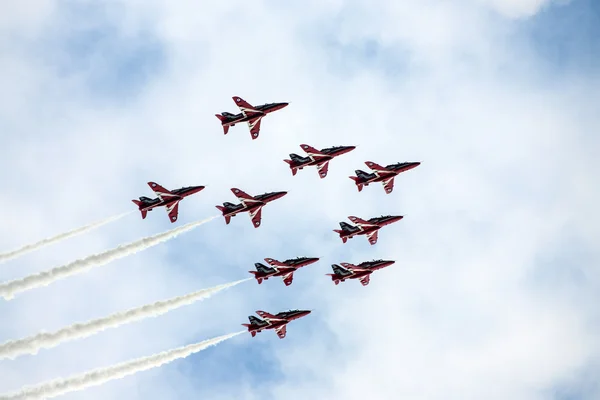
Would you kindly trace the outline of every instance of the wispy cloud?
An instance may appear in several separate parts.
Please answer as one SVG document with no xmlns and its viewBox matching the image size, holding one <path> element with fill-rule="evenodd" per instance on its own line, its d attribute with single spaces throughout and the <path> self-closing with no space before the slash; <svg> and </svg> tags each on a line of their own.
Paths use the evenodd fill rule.
<svg viewBox="0 0 600 400">
<path fill-rule="evenodd" d="M 251 194 L 287 189 L 285 202 L 264 208 L 262 227 L 254 229 L 246 215 L 212 225 L 131 258 L 113 261 L 118 265 L 57 283 L 0 305 L 0 314 L 11 323 L 0 328 L 5 338 L 28 337 L 43 328 L 53 330 L 80 321 L 238 278 L 264 257 L 319 256 L 321 262 L 297 273 L 289 288 L 277 281 L 244 285 L 208 307 L 189 307 L 1 364 L 0 388 L 7 391 L 56 376 L 66 376 L 155 349 L 172 347 L 241 323 L 256 309 L 271 311 L 301 307 L 318 309 L 305 323 L 290 327 L 285 341 L 269 335 L 237 341 L 193 359 L 72 395 L 76 398 L 172 399 L 194 396 L 216 399 L 287 398 L 389 398 L 401 396 L 417 399 L 542 399 L 560 384 L 582 385 L 574 376 L 598 359 L 598 286 L 596 238 L 600 236 L 600 224 L 596 223 L 598 125 L 598 74 L 574 60 L 593 55 L 597 47 L 581 45 L 565 22 L 542 30 L 539 25 L 583 7 L 586 2 L 446 1 L 306 1 L 301 3 L 241 2 L 206 4 L 199 10 L 195 2 L 114 2 L 93 13 L 78 11 L 77 28 L 65 23 L 73 13 L 71 3 L 53 3 L 26 15 L 15 8 L 8 37 L 19 37 L 18 43 L 2 39 L 0 124 L 11 150 L 0 158 L 6 177 L 0 197 L 0 218 L 12 227 L 0 233 L 2 243 L 22 243 L 49 230 L 57 220 L 75 227 L 85 222 L 89 212 L 111 213 L 129 201 L 149 179 L 168 185 L 206 184 L 207 189 L 180 209 L 181 219 L 198 220 L 232 197 L 229 188 L 238 186 Z M 141 238 L 169 222 L 158 216 L 113 225 L 31 255 L 34 265 L 44 265 L 44 257 L 61 260 L 73 252 L 126 237 Z M 357 145 L 357 150 L 337 160 L 324 181 L 309 170 L 292 177 L 284 160 L 301 142 L 316 146 Z M 237 94 L 253 104 L 289 100 L 290 106 L 264 119 L 260 139 L 252 141 L 245 125 L 237 125 L 224 136 L 214 113 L 237 112 L 232 96 Z M 421 167 L 398 177 L 391 196 L 375 188 L 358 193 L 348 177 L 368 159 L 378 162 L 421 161 Z M 343 245 L 332 231 L 350 214 L 366 218 L 383 214 L 404 214 L 404 220 L 382 232 L 376 247 L 358 239 Z M 379 257 L 397 260 L 395 266 L 374 274 L 370 286 L 334 285 L 325 275 L 333 262 L 359 262 Z M 125 72 L 118 67 L 131 55 L 154 47 L 163 59 L 151 75 L 133 62 Z M 67 38 L 91 31 L 93 27 L 109 27 L 105 42 L 91 42 L 84 55 L 66 45 Z M 145 78 L 129 86 L 126 77 L 139 70 Z M 98 92 L 98 77 L 108 77 L 105 91 Z M 557 59 L 570 63 L 570 68 L 557 68 Z M 0 273 L 7 278 L 13 269 L 3 268 Z"/>
</svg>

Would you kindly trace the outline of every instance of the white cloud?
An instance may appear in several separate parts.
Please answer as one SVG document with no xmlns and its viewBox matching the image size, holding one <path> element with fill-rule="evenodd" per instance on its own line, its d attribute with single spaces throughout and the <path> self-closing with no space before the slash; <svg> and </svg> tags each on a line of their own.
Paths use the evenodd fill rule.
<svg viewBox="0 0 600 400">
<path fill-rule="evenodd" d="M 570 2 L 572 0 L 476 0 L 479 2 L 483 3 L 504 16 L 511 18 L 524 18 L 531 17 L 550 5 L 557 4 L 565 4 Z"/>
<path fill-rule="evenodd" d="M 592 261 L 572 260 L 588 277 L 579 287 L 569 280 L 540 285 L 534 275 L 545 269 L 539 257 L 564 245 L 566 232 L 591 249 L 600 233 L 595 217 L 597 142 L 589 133 L 597 130 L 598 82 L 581 75 L 577 80 L 541 74 L 541 61 L 504 34 L 504 27 L 471 4 L 439 2 L 304 2 L 301 6 L 242 2 L 206 4 L 155 2 L 111 2 L 102 13 L 80 14 L 76 30 L 64 22 L 64 10 L 49 2 L 38 20 L 14 7 L 3 14 L 2 28 L 21 39 L 2 43 L 0 84 L 7 94 L 0 99 L 0 126 L 9 149 L 2 151 L 0 166 L 7 174 L 0 197 L 1 247 L 9 249 L 131 208 L 130 198 L 148 194 L 145 182 L 152 179 L 170 188 L 199 183 L 208 189 L 180 203 L 180 225 L 215 214 L 214 204 L 235 200 L 228 188 L 237 186 L 251 193 L 289 189 L 289 195 L 263 209 L 263 227 L 255 230 L 243 214 L 226 227 L 222 219 L 165 245 L 32 292 L 0 306 L 0 342 L 64 326 L 241 277 L 264 257 L 320 256 L 323 261 L 300 271 L 289 289 L 277 281 L 237 288 L 212 301 L 13 361 L 0 361 L 0 392 L 141 356 L 238 329 L 244 318 L 256 309 L 317 308 L 314 314 L 289 326 L 286 341 L 268 333 L 231 342 L 264 352 L 281 370 L 282 380 L 264 382 L 255 374 L 271 365 L 243 369 L 248 356 L 229 343 L 200 356 L 192 371 L 179 364 L 74 394 L 70 398 L 179 398 L 202 394 L 209 398 L 395 398 L 399 395 L 419 399 L 541 399 L 547 389 L 568 379 L 598 354 L 597 296 L 600 279 L 593 267 L 599 255 L 591 250 Z M 53 62 L 77 57 L 43 38 L 79 36 L 81 27 L 101 26 L 103 15 L 115 16 L 121 40 L 158 39 L 168 57 L 165 70 L 158 71 L 138 94 L 109 101 L 105 93 L 100 101 L 87 84 L 91 72 L 101 70 L 99 64 L 84 66 L 74 75 L 62 75 Z M 2 281 L 24 276 L 161 231 L 171 224 L 160 209 L 143 221 L 136 216 L 2 266 Z M 225 137 L 213 113 L 234 109 L 233 94 L 252 102 L 290 101 L 290 106 L 264 119 L 260 138 L 253 142 L 245 126 L 235 126 Z M 310 168 L 293 177 L 282 160 L 302 142 L 318 147 L 340 144 L 358 144 L 357 150 L 331 162 L 329 176 L 323 181 Z M 386 196 L 378 185 L 359 193 L 347 176 L 366 162 L 423 161 L 421 166 L 398 177 L 394 193 Z M 380 232 L 380 243 L 372 247 L 359 237 L 344 246 L 331 230 L 348 215 L 369 216 L 398 212 L 406 218 Z M 397 265 L 374 274 L 369 288 L 350 281 L 335 287 L 324 275 L 334 261 L 356 262 L 381 257 L 397 259 Z M 221 368 L 244 370 L 221 383 L 201 380 L 220 368 L 219 360 L 231 362 Z M 520 8 L 507 7 L 510 16 L 522 16 L 539 9 L 520 1 Z M 92 51 L 93 59 L 113 66 L 108 55 Z M 367 42 L 376 44 L 368 61 L 362 53 Z"/>
</svg>

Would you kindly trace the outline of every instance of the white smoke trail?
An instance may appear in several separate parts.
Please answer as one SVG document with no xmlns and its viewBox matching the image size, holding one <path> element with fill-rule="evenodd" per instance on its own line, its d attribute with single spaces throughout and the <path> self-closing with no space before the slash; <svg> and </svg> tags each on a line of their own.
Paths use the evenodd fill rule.
<svg viewBox="0 0 600 400">
<path fill-rule="evenodd" d="M 26 386 L 17 392 L 0 396 L 0 400 L 27 400 L 51 398 L 68 393 L 85 389 L 89 387 L 100 385 L 109 381 L 122 378 L 136 373 L 155 368 L 179 359 L 183 358 L 241 334 L 246 331 L 241 331 L 236 333 L 225 335 L 186 346 L 159 353 L 157 354 L 128 361 L 108 367 L 94 370 L 78 375 L 46 382 L 36 386 Z"/>
<path fill-rule="evenodd" d="M 4 253 L 0 253 L 0 263 L 2 263 L 26 254 L 35 251 L 44 247 L 61 241 L 84 233 L 119 219 L 135 211 L 131 211 L 118 215 L 114 216 L 70 231 L 65 233 L 60 234 L 53 237 L 47 238 L 32 244 L 27 245 L 19 249 Z"/>
<path fill-rule="evenodd" d="M 0 284 L 0 295 L 8 300 L 12 299 L 16 293 L 39 287 L 46 286 L 55 281 L 66 277 L 84 272 L 95 267 L 101 266 L 113 261 L 146 249 L 176 237 L 218 217 L 213 216 L 204 220 L 190 223 L 186 225 L 161 233 L 132 242 L 98 254 L 92 255 L 52 269 Z"/>
<path fill-rule="evenodd" d="M 56 347 L 61 343 L 91 336 L 104 330 L 147 318 L 159 316 L 177 308 L 205 299 L 221 291 L 253 278 L 249 278 L 197 291 L 186 295 L 176 297 L 120 312 L 101 318 L 71 325 L 51 333 L 42 332 L 26 338 L 8 341 L 0 346 L 0 359 L 5 358 L 13 359 L 22 354 L 36 354 L 39 349 Z"/>
</svg>

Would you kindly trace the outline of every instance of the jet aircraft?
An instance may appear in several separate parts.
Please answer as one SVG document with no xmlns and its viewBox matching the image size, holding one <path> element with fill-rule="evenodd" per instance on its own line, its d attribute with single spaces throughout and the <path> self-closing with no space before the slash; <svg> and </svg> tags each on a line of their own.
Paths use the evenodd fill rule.
<svg viewBox="0 0 600 400">
<path fill-rule="evenodd" d="M 293 280 L 293 275 L 296 270 L 302 267 L 319 261 L 319 258 L 299 257 L 293 259 L 289 259 L 282 262 L 271 258 L 267 258 L 263 259 L 271 266 L 269 267 L 261 263 L 255 263 L 256 271 L 248 271 L 254 275 L 259 284 L 261 284 L 263 280 L 267 280 L 273 276 L 282 276 L 284 284 L 287 286 L 291 285 Z"/>
<path fill-rule="evenodd" d="M 356 226 L 351 225 L 345 222 L 339 222 L 341 230 L 334 230 L 334 232 L 338 233 L 343 242 L 346 243 L 347 239 L 352 238 L 357 235 L 367 235 L 368 240 L 371 245 L 377 244 L 378 236 L 378 232 L 381 227 L 401 220 L 404 216 L 393 216 L 389 215 L 387 216 L 375 217 L 366 221 L 360 218 L 353 216 L 348 217 Z"/>
<path fill-rule="evenodd" d="M 222 207 L 218 205 L 215 207 L 221 211 L 225 219 L 226 224 L 230 223 L 231 218 L 242 212 L 248 212 L 255 228 L 259 227 L 261 223 L 262 208 L 268 203 L 284 196 L 288 193 L 284 191 L 276 192 L 270 192 L 252 197 L 245 192 L 237 188 L 231 188 L 231 191 L 241 200 L 240 204 L 233 204 L 228 202 L 224 202 Z"/>
<path fill-rule="evenodd" d="M 275 329 L 278 336 L 281 339 L 285 338 L 286 334 L 286 326 L 290 321 L 301 318 L 311 313 L 311 310 L 294 310 L 284 311 L 274 315 L 264 311 L 255 311 L 262 319 L 252 316 L 247 316 L 251 324 L 241 324 L 246 327 L 247 327 L 253 338 L 258 333 L 265 329 Z"/>
<path fill-rule="evenodd" d="M 329 161 L 336 157 L 354 150 L 357 146 L 338 146 L 326 148 L 319 150 L 307 144 L 301 144 L 300 147 L 309 155 L 304 157 L 294 153 L 289 154 L 291 159 L 286 159 L 284 160 L 290 167 L 293 176 L 296 175 L 298 169 L 302 170 L 306 166 L 316 166 L 321 179 L 327 177 Z"/>
<path fill-rule="evenodd" d="M 169 217 L 172 223 L 177 222 L 179 202 L 184 198 L 205 189 L 205 186 L 198 186 L 184 187 L 170 191 L 166 189 L 162 186 L 154 182 L 148 182 L 148 184 L 158 197 L 154 199 L 151 199 L 145 196 L 139 197 L 139 200 L 132 200 L 133 203 L 137 205 L 142 215 L 142 219 L 146 219 L 147 212 L 152 210 L 157 207 L 165 206 Z"/>
<path fill-rule="evenodd" d="M 220 114 L 215 114 L 218 119 L 220 120 L 225 134 L 227 134 L 230 126 L 234 126 L 238 123 L 247 122 L 249 127 L 251 136 L 253 140 L 258 138 L 262 119 L 264 117 L 269 113 L 279 110 L 287 106 L 290 103 L 270 103 L 261 105 L 254 107 L 238 96 L 232 96 L 233 99 L 242 112 L 238 114 L 234 114 L 227 112 L 223 112 Z"/>
<path fill-rule="evenodd" d="M 389 260 L 376 260 L 363 262 L 358 265 L 347 263 L 339 263 L 342 265 L 332 264 L 333 274 L 326 274 L 327 276 L 331 276 L 333 282 L 337 285 L 341 282 L 343 282 L 347 279 L 359 279 L 360 283 L 364 286 L 368 285 L 370 281 L 370 275 L 375 271 L 389 266 L 395 263 L 395 261 Z"/>
<path fill-rule="evenodd" d="M 394 182 L 394 178 L 399 174 L 414 168 L 420 165 L 420 162 L 404 162 L 387 165 L 385 168 L 371 161 L 366 161 L 365 164 L 375 172 L 370 173 L 360 170 L 355 170 L 356 176 L 350 176 L 349 178 L 355 182 L 359 192 L 362 191 L 363 186 L 367 186 L 373 182 L 382 182 L 386 194 L 393 192 Z"/>
</svg>

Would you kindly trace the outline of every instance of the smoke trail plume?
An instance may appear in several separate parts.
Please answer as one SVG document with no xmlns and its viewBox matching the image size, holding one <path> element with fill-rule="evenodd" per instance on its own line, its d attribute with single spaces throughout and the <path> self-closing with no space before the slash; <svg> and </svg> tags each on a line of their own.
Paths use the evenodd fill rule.
<svg viewBox="0 0 600 400">
<path fill-rule="evenodd" d="M 122 378 L 136 373 L 155 368 L 179 359 L 183 358 L 241 334 L 246 331 L 241 331 L 236 333 L 225 335 L 186 346 L 174 349 L 149 356 L 135 359 L 111 366 L 90 371 L 79 375 L 75 375 L 67 378 L 61 378 L 43 383 L 37 386 L 30 387 L 26 386 L 17 392 L 0 396 L 0 400 L 27 400 L 51 398 L 68 393 L 85 389 L 89 387 L 100 385 L 109 381 Z"/>
<path fill-rule="evenodd" d="M 177 228 L 132 242 L 98 254 L 92 255 L 52 269 L 0 284 L 0 295 L 8 300 L 12 299 L 16 293 L 39 287 L 46 286 L 55 281 L 72 275 L 79 274 L 95 267 L 101 266 L 113 261 L 136 253 L 176 237 L 218 217 L 216 215 L 201 221 L 193 222 Z"/>
<path fill-rule="evenodd" d="M 156 317 L 175 309 L 207 298 L 221 291 L 253 278 L 249 278 L 201 290 L 185 295 L 153 303 L 110 315 L 110 316 L 71 325 L 51 333 L 42 332 L 26 338 L 4 342 L 0 347 L 0 359 L 5 358 L 13 359 L 22 354 L 36 354 L 39 349 L 56 347 L 61 343 L 91 336 L 104 330 L 117 327 L 128 323 L 151 317 Z"/>
<path fill-rule="evenodd" d="M 2 263 L 26 254 L 35 251 L 44 247 L 78 235 L 82 234 L 119 219 L 133 212 L 131 211 L 118 215 L 114 216 L 70 231 L 65 233 L 60 234 L 53 237 L 47 238 L 32 244 L 27 245 L 19 249 L 4 253 L 0 253 L 0 263 Z"/>
</svg>

